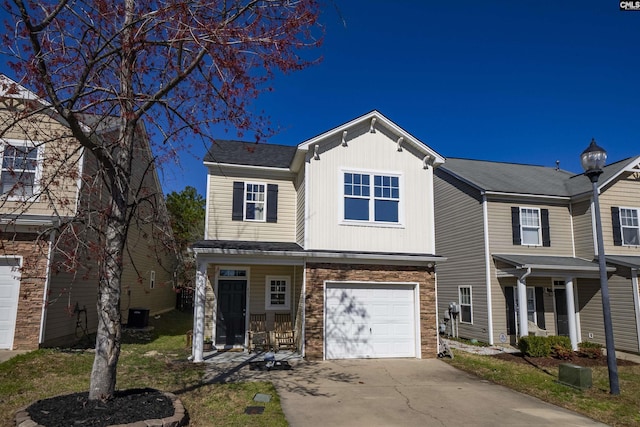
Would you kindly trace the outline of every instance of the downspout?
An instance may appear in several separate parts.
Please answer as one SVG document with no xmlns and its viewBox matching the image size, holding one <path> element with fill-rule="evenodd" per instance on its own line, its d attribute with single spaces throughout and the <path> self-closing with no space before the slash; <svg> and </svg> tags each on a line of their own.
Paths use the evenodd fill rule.
<svg viewBox="0 0 640 427">
<path fill-rule="evenodd" d="M 304 359 L 306 350 L 306 287 L 307 277 L 306 279 L 307 271 L 307 262 L 305 258 L 303 265 L 302 287 L 301 292 L 301 297 L 303 302 L 302 307 L 302 321 L 301 334 L 302 332 L 301 341 L 301 355 Z"/>
<path fill-rule="evenodd" d="M 494 345 L 493 317 L 492 306 L 491 272 L 491 262 L 489 242 L 488 217 L 487 203 L 486 194 L 483 194 L 482 208 L 483 210 L 483 227 L 484 241 L 485 263 L 485 279 L 487 312 L 488 334 L 488 340 L 490 345 Z"/>
<path fill-rule="evenodd" d="M 48 295 L 50 287 L 51 275 L 51 266 L 53 262 L 53 253 L 52 249 L 55 238 L 55 230 L 51 232 L 48 245 L 48 252 L 46 268 L 46 274 L 44 286 L 43 299 L 40 327 L 39 344 L 44 343 L 47 312 L 47 303 Z"/>
<path fill-rule="evenodd" d="M 640 300 L 639 302 L 640 297 L 639 293 L 638 276 L 638 268 L 633 268 L 635 269 L 631 269 L 632 287 L 634 306 L 635 310 L 636 330 L 638 342 L 638 349 L 640 352 Z"/>
<path fill-rule="evenodd" d="M 527 306 L 526 283 L 526 279 L 531 273 L 531 267 L 527 267 L 526 272 L 518 278 L 517 288 L 518 298 L 518 315 L 520 327 L 518 335 L 521 337 L 528 334 L 528 327 Z"/>
</svg>

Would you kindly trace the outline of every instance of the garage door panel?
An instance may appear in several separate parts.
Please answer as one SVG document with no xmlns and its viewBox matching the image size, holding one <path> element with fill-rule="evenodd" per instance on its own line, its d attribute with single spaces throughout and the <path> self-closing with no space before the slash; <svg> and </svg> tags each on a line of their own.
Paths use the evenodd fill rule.
<svg viewBox="0 0 640 427">
<path fill-rule="evenodd" d="M 13 344 L 13 339 L 15 327 L 19 289 L 19 260 L 11 258 L 0 258 L 0 349 L 11 349 Z"/>
<path fill-rule="evenodd" d="M 376 284 L 339 284 L 326 287 L 325 308 L 325 349 L 327 358 L 370 358 L 393 357 L 415 357 L 416 348 L 414 288 L 412 285 Z"/>
</svg>

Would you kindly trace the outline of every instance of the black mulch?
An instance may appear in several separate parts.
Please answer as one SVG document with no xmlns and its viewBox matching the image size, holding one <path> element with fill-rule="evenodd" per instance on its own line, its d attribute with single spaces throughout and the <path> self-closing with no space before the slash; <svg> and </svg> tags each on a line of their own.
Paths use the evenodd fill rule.
<svg viewBox="0 0 640 427">
<path fill-rule="evenodd" d="M 106 401 L 89 401 L 87 392 L 64 395 L 38 401 L 29 406 L 27 410 L 32 420 L 41 425 L 48 427 L 68 426 L 101 427 L 112 425 L 132 423 L 145 420 L 166 418 L 174 415 L 173 401 L 161 392 L 153 389 L 132 389 L 117 393 L 113 399 Z"/>
</svg>

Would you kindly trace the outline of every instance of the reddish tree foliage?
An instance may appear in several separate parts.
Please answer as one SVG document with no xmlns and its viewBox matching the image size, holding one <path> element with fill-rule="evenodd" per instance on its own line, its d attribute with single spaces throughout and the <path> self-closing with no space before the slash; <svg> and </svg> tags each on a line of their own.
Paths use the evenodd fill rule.
<svg viewBox="0 0 640 427">
<path fill-rule="evenodd" d="M 39 0 L 7 0 L 4 7 L 9 13 L 2 38 L 5 53 L 14 57 L 12 67 L 21 84 L 35 91 L 47 104 L 36 102 L 23 103 L 0 130 L 1 134 L 49 110 L 67 124 L 68 134 L 51 136 L 48 127 L 41 132 L 42 141 L 73 137 L 79 147 L 59 156 L 61 173 L 51 174 L 41 182 L 41 189 L 58 187 L 78 169 L 67 167 L 81 149 L 85 155 L 93 156 L 98 174 L 84 174 L 81 178 L 93 185 L 78 205 L 84 228 L 67 227 L 60 234 L 65 241 L 67 268 L 75 268 L 74 261 L 80 252 L 95 252 L 99 271 L 96 353 L 91 379 L 90 399 L 113 397 L 120 346 L 120 305 L 122 264 L 128 234 L 136 221 L 152 221 L 157 214 L 153 199 L 162 196 L 149 192 L 144 177 L 132 180 L 143 158 L 142 170 L 149 172 L 166 160 L 176 161 L 179 152 L 190 149 L 189 141 L 202 141 L 207 146 L 214 137 L 214 127 L 221 124 L 242 132 L 251 132 L 257 140 L 272 133 L 266 118 L 250 112 L 250 103 L 261 91 L 270 89 L 267 84 L 276 73 L 298 70 L 313 63 L 302 56 L 303 49 L 317 47 L 319 43 L 317 21 L 320 6 L 313 0 Z M 149 130 L 152 156 L 140 156 L 145 147 L 139 143 Z M 72 202 L 59 200 L 59 205 L 74 207 Z"/>
</svg>

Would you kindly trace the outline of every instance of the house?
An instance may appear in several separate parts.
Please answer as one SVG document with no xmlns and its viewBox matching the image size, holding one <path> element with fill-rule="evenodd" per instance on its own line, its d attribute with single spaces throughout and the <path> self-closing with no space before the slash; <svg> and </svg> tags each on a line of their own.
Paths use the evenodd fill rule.
<svg viewBox="0 0 640 427">
<path fill-rule="evenodd" d="M 435 195 L 436 247 L 438 254 L 447 257 L 447 262 L 438 267 L 438 300 L 440 313 L 448 312 L 452 302 L 459 312 L 445 325 L 447 332 L 493 344 L 516 342 L 518 337 L 530 334 L 570 336 L 574 350 L 582 340 L 605 344 L 591 181 L 586 176 L 548 167 L 452 158 L 448 158 L 447 163 L 436 170 L 434 179 Z M 640 245 L 638 219 L 640 204 L 640 157 L 623 160 L 606 166 L 598 184 L 615 344 L 617 349 L 639 352 L 640 314 L 637 273 L 640 266 Z"/>
<path fill-rule="evenodd" d="M 291 320 L 296 350 L 309 359 L 406 357 L 423 358 L 437 356 L 437 327 L 435 266 L 444 259 L 435 253 L 433 197 L 433 169 L 445 161 L 443 157 L 377 111 L 373 111 L 294 146 L 218 141 L 213 144 L 204 162 L 208 169 L 205 239 L 193 245 L 197 263 L 193 352 L 194 361 L 202 361 L 202 339 L 210 336 L 218 349 L 247 348 L 249 320 L 253 315 L 264 316 L 268 330 L 274 330 L 277 316 L 284 315 Z"/>
<path fill-rule="evenodd" d="M 70 133 L 63 120 L 33 93 L 4 76 L 0 76 L 0 224 L 0 349 L 36 349 L 40 347 L 70 344 L 96 331 L 97 322 L 97 260 L 91 249 L 98 240 L 89 227 L 97 225 L 100 213 L 94 207 L 103 199 L 104 187 L 96 175 L 97 168 L 93 156 L 87 155 Z M 123 276 L 122 319 L 126 323 L 132 308 L 137 318 L 172 310 L 176 298 L 172 288 L 172 272 L 175 258 L 169 250 L 149 251 L 152 240 L 162 237 L 170 247 L 171 235 L 167 233 L 164 199 L 155 170 L 139 169 L 134 175 L 132 182 L 141 183 L 149 203 L 142 208 L 154 220 L 146 223 L 137 222 L 130 227 Z M 108 139 L 113 131 L 106 120 L 100 123 L 86 115 L 82 121 L 96 131 L 96 137 Z M 152 157 L 145 135 L 141 132 L 140 145 L 137 149 L 137 163 L 142 166 Z M 18 115 L 21 119 L 18 124 L 15 120 Z"/>
</svg>

